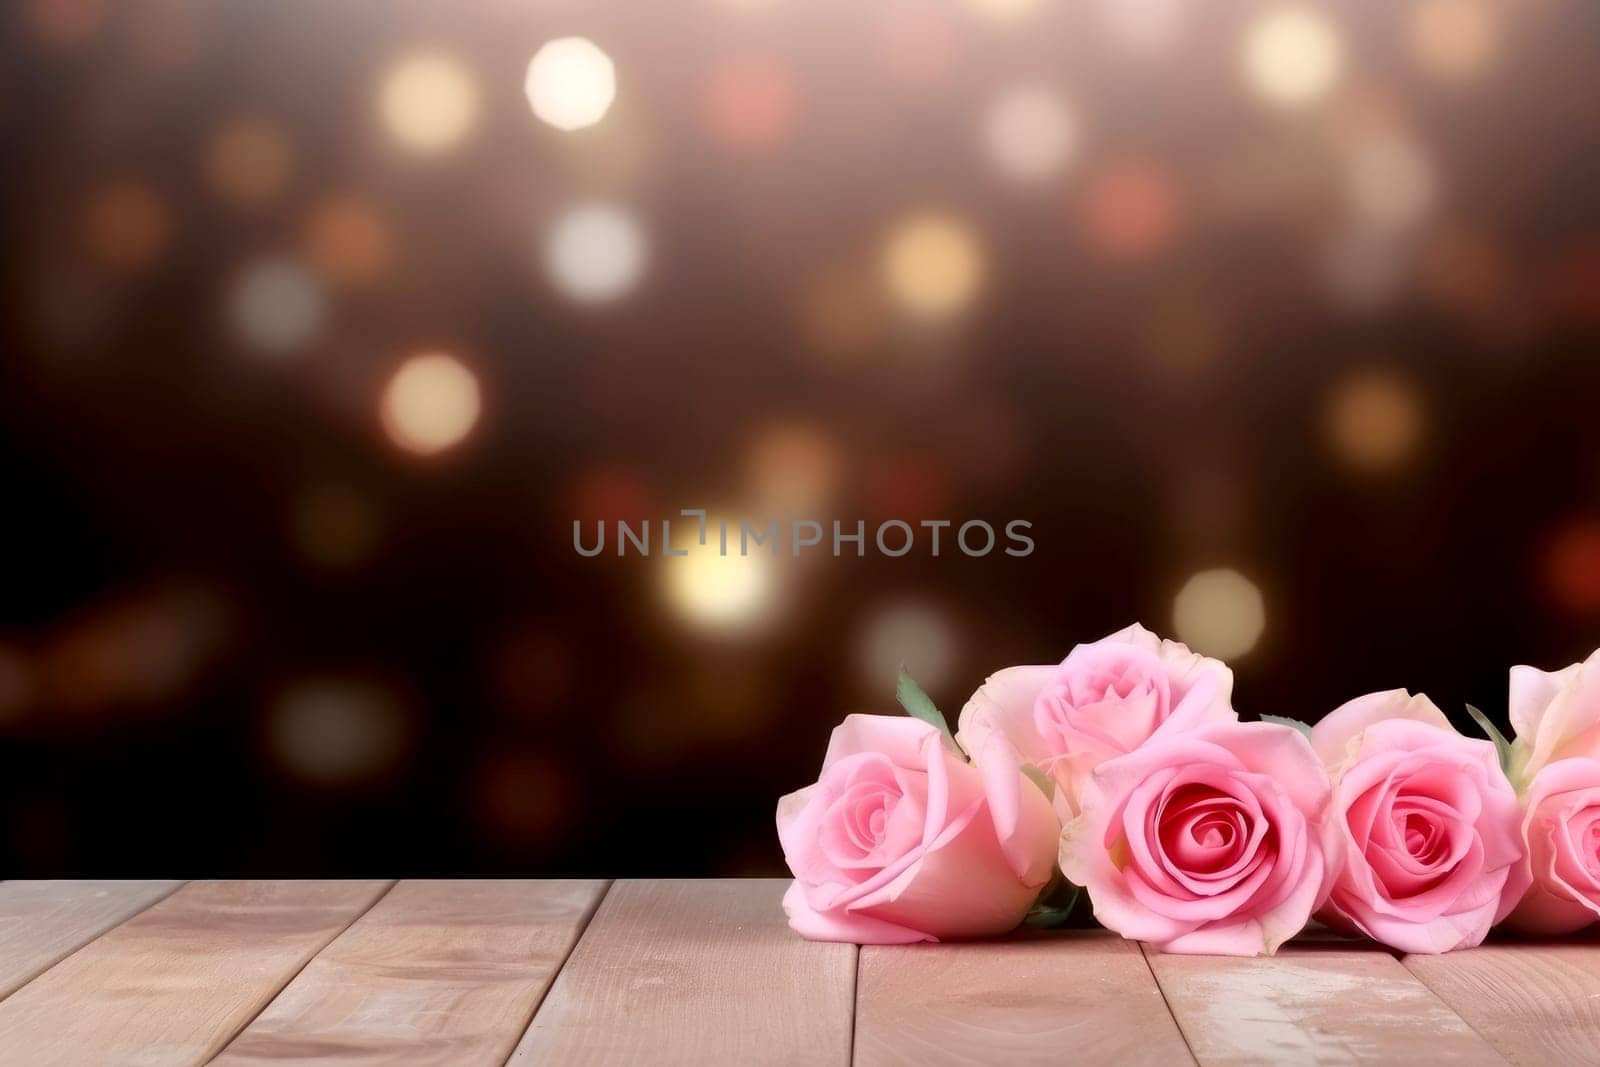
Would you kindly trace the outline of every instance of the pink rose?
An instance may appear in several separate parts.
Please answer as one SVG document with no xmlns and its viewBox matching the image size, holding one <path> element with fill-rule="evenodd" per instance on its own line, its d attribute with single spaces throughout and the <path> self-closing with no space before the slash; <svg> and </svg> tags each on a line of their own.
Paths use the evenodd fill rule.
<svg viewBox="0 0 1600 1067">
<path fill-rule="evenodd" d="M 1266 723 L 1223 722 L 1184 732 L 1159 732 L 1134 752 L 1100 765 L 1085 792 L 1083 813 L 1062 830 L 1060 858 L 1063 873 L 1088 891 L 1098 921 L 1127 938 L 1152 941 L 1168 952 L 1244 955 L 1268 954 L 1301 930 L 1326 893 L 1334 843 L 1323 827 L 1329 791 L 1323 770 L 1305 737 L 1290 727 Z"/>
<path fill-rule="evenodd" d="M 1331 925 L 1364 934 L 1394 948 L 1415 953 L 1437 953 L 1475 945 L 1514 907 L 1527 883 L 1523 868 L 1517 799 L 1490 742 L 1461 736 L 1428 698 L 1397 690 L 1357 698 L 1327 716 L 1313 728 L 1313 745 L 1329 765 L 1334 783 L 1329 819 L 1340 841 L 1342 868 L 1319 918 Z"/>
<path fill-rule="evenodd" d="M 1527 666 L 1512 667 L 1510 674 L 1509 718 L 1515 733 L 1511 771 L 1518 788 L 1525 788 L 1549 762 L 1579 756 L 1600 757 L 1600 650 L 1582 664 L 1575 664 L 1557 672 L 1546 672 Z"/>
<path fill-rule="evenodd" d="M 1547 763 L 1534 778 L 1525 795 L 1522 829 L 1527 854 L 1523 862 L 1531 886 L 1508 917 L 1507 924 L 1525 933 L 1551 936 L 1575 932 L 1600 918 L 1600 760 L 1578 757 Z"/>
<path fill-rule="evenodd" d="M 1066 819 L 1078 813 L 1082 791 L 1094 769 L 1103 761 L 1131 752 L 1159 731 L 1187 729 L 1208 722 L 1237 720 L 1230 703 L 1233 674 L 1225 664 L 1193 653 L 1181 643 L 1162 639 L 1137 624 L 1095 642 L 1076 646 L 1060 665 L 1011 667 L 992 675 L 962 709 L 957 738 L 970 751 L 991 733 L 1004 734 L 1026 759 L 1054 783 L 1057 813 Z"/>
<path fill-rule="evenodd" d="M 818 783 L 781 798 L 777 811 L 777 828 L 794 881 L 783 900 L 793 930 L 814 940 L 890 944 L 998 934 L 1016 927 L 1052 874 L 1059 824 L 1041 790 L 1023 777 L 1018 753 L 999 737 L 990 738 L 967 762 L 935 727 L 915 718 L 850 715 L 833 732 Z"/>
</svg>

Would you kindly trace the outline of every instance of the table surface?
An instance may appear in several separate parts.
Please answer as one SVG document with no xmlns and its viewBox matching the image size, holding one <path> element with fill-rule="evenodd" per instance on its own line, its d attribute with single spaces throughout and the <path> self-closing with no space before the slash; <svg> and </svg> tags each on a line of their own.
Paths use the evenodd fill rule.
<svg viewBox="0 0 1600 1067">
<path fill-rule="evenodd" d="M 1393 1061 L 1546 1064 L 1600 1063 L 1600 941 L 1500 943 L 1437 957 L 1400 956 L 1370 944 L 1330 939 L 1298 941 L 1268 960 L 1167 956 L 1102 931 L 1027 933 L 997 942 L 862 948 L 804 941 L 788 931 L 780 905 L 784 882 L 763 880 L 476 881 L 0 882 L 0 1064 L 384 1063 L 913 1063 L 1030 1062 L 1199 1064 Z"/>
</svg>

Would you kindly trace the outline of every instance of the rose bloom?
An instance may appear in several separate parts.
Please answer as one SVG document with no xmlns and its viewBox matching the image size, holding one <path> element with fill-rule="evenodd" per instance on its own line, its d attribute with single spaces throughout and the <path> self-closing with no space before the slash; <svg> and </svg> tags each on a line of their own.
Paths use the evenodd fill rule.
<svg viewBox="0 0 1600 1067">
<path fill-rule="evenodd" d="M 1508 925 L 1526 934 L 1557 935 L 1575 932 L 1600 918 L 1600 760 L 1578 757 L 1547 763 L 1536 776 L 1525 794 L 1522 833 L 1527 852 L 1524 862 L 1531 885 L 1507 919 Z"/>
<path fill-rule="evenodd" d="M 1512 667 L 1510 674 L 1509 718 L 1514 731 L 1512 777 L 1519 788 L 1526 788 L 1550 761 L 1576 757 L 1600 757 L 1600 650 L 1583 662 L 1553 673 L 1526 666 Z"/>
<path fill-rule="evenodd" d="M 1094 769 L 1105 760 L 1131 752 L 1156 733 L 1186 729 L 1208 722 L 1237 720 L 1231 706 L 1232 672 L 1224 663 L 1194 653 L 1181 643 L 1165 640 L 1136 624 L 1098 641 L 1076 646 L 1059 665 L 1010 667 L 991 676 L 962 709 L 957 739 L 970 751 L 992 733 L 1004 734 L 1025 758 L 1054 783 L 1057 814 L 1066 819 L 1079 812 L 1082 791 Z"/>
<path fill-rule="evenodd" d="M 889 944 L 1000 934 L 1016 927 L 1053 873 L 1059 823 L 1042 791 L 1022 774 L 1019 755 L 1000 736 L 989 739 L 969 763 L 935 727 L 915 718 L 850 715 L 834 730 L 818 782 L 779 800 L 776 823 L 786 859 L 795 878 L 783 901 L 792 928 L 809 939 Z"/>
<path fill-rule="evenodd" d="M 1516 797 L 1490 741 L 1462 737 L 1429 699 L 1398 690 L 1359 697 L 1329 714 L 1313 728 L 1313 745 L 1329 767 L 1334 785 L 1329 817 L 1340 841 L 1342 869 L 1318 918 L 1337 928 L 1361 933 L 1394 948 L 1413 953 L 1436 953 L 1475 945 L 1515 906 L 1527 884 Z"/>
<path fill-rule="evenodd" d="M 1270 954 L 1301 929 L 1327 893 L 1335 845 L 1323 822 L 1330 792 L 1323 770 L 1305 737 L 1291 727 L 1267 723 L 1222 722 L 1183 732 L 1159 732 L 1133 753 L 1105 762 L 1095 771 L 1084 795 L 1083 813 L 1063 828 L 1059 858 L 1064 875 L 1087 889 L 1098 921 L 1126 938 L 1156 942 L 1163 951 L 1234 955 Z"/>
</svg>

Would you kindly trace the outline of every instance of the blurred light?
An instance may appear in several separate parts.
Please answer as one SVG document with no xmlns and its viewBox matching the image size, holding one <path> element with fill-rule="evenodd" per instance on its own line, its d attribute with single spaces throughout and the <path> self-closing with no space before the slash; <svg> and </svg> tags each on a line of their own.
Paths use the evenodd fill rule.
<svg viewBox="0 0 1600 1067">
<path fill-rule="evenodd" d="M 1226 346 L 1226 333 L 1216 302 L 1193 290 L 1185 289 L 1163 295 L 1145 320 L 1143 332 L 1145 344 L 1155 366 L 1172 378 L 1187 383 L 1213 366 Z"/>
<path fill-rule="evenodd" d="M 229 299 L 229 309 L 234 326 L 244 341 L 263 352 L 281 354 L 302 348 L 313 341 L 326 324 L 327 310 L 325 296 L 317 279 L 295 260 L 271 257 L 249 265 L 235 283 Z"/>
<path fill-rule="evenodd" d="M 1390 231 L 1413 229 L 1425 220 L 1434 206 L 1437 191 L 1434 169 L 1423 149 L 1411 138 L 1387 131 L 1366 137 L 1355 145 L 1346 166 L 1345 192 L 1353 214 L 1367 225 Z"/>
<path fill-rule="evenodd" d="M 63 47 L 79 45 L 95 35 L 103 28 L 106 19 L 105 0 L 27 0 L 26 13 L 29 23 L 38 37 L 50 44 Z"/>
<path fill-rule="evenodd" d="M 1257 646 L 1265 626 L 1264 601 L 1259 588 L 1238 571 L 1224 568 L 1195 573 L 1181 588 L 1174 601 L 1173 621 L 1176 637 L 1198 653 L 1226 660 L 1245 655 Z"/>
<path fill-rule="evenodd" d="M 872 616 L 860 634 L 858 645 L 859 665 L 865 679 L 873 688 L 892 695 L 902 665 L 925 690 L 937 689 L 953 679 L 958 662 L 959 640 L 954 626 L 945 613 L 918 600 L 888 605 Z"/>
<path fill-rule="evenodd" d="M 942 81 L 949 73 L 958 49 L 958 38 L 947 14 L 924 0 L 889 0 L 883 16 L 882 31 L 883 62 L 892 80 L 911 86 L 928 86 Z"/>
<path fill-rule="evenodd" d="M 1246 78 L 1251 88 L 1267 102 L 1286 108 L 1304 107 L 1327 95 L 1339 77 L 1343 63 L 1343 47 L 1339 34 L 1327 17 L 1315 8 L 1293 5 L 1272 8 L 1255 17 L 1246 29 L 1243 58 Z"/>
<path fill-rule="evenodd" d="M 313 207 L 301 231 L 301 246 L 307 261 L 322 274 L 337 284 L 351 286 L 371 285 L 388 270 L 393 258 L 393 240 L 388 221 L 371 202 L 354 195 L 336 195 L 324 198 Z"/>
<path fill-rule="evenodd" d="M 966 6 L 974 12 L 982 16 L 1003 22 L 1018 20 L 1033 12 L 1039 5 L 1040 0 L 965 0 Z"/>
<path fill-rule="evenodd" d="M 32 661 L 20 647 L 7 643 L 0 643 L 0 728 L 25 716 L 34 702 L 37 688 Z"/>
<path fill-rule="evenodd" d="M 382 78 L 379 101 L 380 116 L 388 131 L 406 147 L 426 155 L 441 152 L 458 144 L 476 125 L 480 105 L 479 88 L 468 68 L 455 58 L 441 53 L 425 52 L 406 56 L 392 65 Z"/>
<path fill-rule="evenodd" d="M 521 624 L 497 638 L 487 652 L 485 666 L 497 707 L 501 710 L 518 714 L 560 709 L 570 698 L 577 672 L 577 665 L 573 651 L 563 639 L 549 631 L 546 623 Z"/>
<path fill-rule="evenodd" d="M 990 161 L 1003 176 L 1024 182 L 1034 182 L 1057 176 L 1066 169 L 1078 149 L 1080 134 L 1078 118 L 1057 93 L 1043 87 L 1023 86 L 1011 90 L 996 99 L 986 113 L 983 125 L 983 142 Z"/>
<path fill-rule="evenodd" d="M 1365 228 L 1352 228 L 1336 232 L 1322 249 L 1317 266 L 1322 288 L 1331 301 L 1344 309 L 1355 312 L 1372 312 L 1393 303 L 1405 290 L 1410 280 L 1411 251 L 1395 234 Z"/>
<path fill-rule="evenodd" d="M 559 130 L 572 131 L 592 126 L 601 121 L 613 103 L 616 93 L 615 67 L 609 56 L 591 41 L 579 36 L 551 40 L 539 48 L 528 64 L 524 86 L 529 105 L 538 118 Z"/>
<path fill-rule="evenodd" d="M 1502 33 L 1501 13 L 1490 0 L 1422 0 L 1410 8 L 1408 27 L 1410 48 L 1419 65 L 1429 74 L 1446 81 L 1463 81 L 1482 73 L 1496 57 Z"/>
<path fill-rule="evenodd" d="M 266 120 L 253 117 L 242 117 L 229 120 L 214 135 L 207 149 L 205 160 L 206 177 L 213 188 L 222 198 L 238 206 L 251 207 L 266 203 L 281 194 L 288 184 L 294 168 L 294 153 L 288 138 L 279 127 Z"/>
<path fill-rule="evenodd" d="M 376 510 L 370 499 L 348 486 L 330 484 L 313 487 L 295 502 L 292 515 L 291 534 L 296 548 L 303 558 L 317 566 L 331 570 L 346 570 L 360 565 L 369 559 L 379 539 L 379 521 Z"/>
<path fill-rule="evenodd" d="M 79 353 L 105 343 L 116 320 L 117 303 L 107 281 L 96 272 L 75 265 L 66 268 L 48 267 L 36 271 L 30 279 L 28 296 L 30 323 L 39 340 L 48 346 L 64 352 Z"/>
<path fill-rule="evenodd" d="M 411 724 L 402 700 L 392 689 L 377 682 L 350 678 L 325 677 L 299 680 L 280 693 L 269 710 L 266 726 L 266 741 L 272 757 L 285 770 L 301 780 L 324 785 L 356 784 L 383 778 L 396 769 L 412 747 Z"/>
<path fill-rule="evenodd" d="M 546 238 L 543 254 L 544 266 L 553 285 L 564 295 L 580 303 L 601 304 L 620 298 L 636 285 L 643 273 L 647 259 L 647 242 L 634 217 L 617 207 L 596 204 L 572 209 L 558 218 Z"/>
<path fill-rule="evenodd" d="M 115 180 L 99 187 L 88 197 L 83 214 L 83 234 L 87 251 L 96 262 L 111 269 L 133 271 L 149 267 L 166 251 L 171 237 L 171 215 L 166 203 L 149 186 L 134 180 Z"/>
<path fill-rule="evenodd" d="M 603 466 L 583 472 L 573 490 L 572 499 L 573 517 L 585 522 L 610 522 L 618 520 L 635 524 L 652 518 L 654 511 L 650 489 L 635 472 L 613 466 Z"/>
<path fill-rule="evenodd" d="M 1152 164 L 1136 161 L 1124 161 L 1106 165 L 1093 175 L 1084 194 L 1084 222 L 1090 242 L 1101 252 L 1115 259 L 1134 260 L 1143 259 L 1156 253 L 1172 239 L 1179 222 L 1178 195 L 1166 173 Z"/>
<path fill-rule="evenodd" d="M 881 289 L 866 266 L 847 263 L 826 268 L 815 275 L 806 286 L 801 305 L 802 328 L 807 339 L 824 360 L 841 365 L 847 365 L 864 360 L 878 347 L 886 331 L 886 310 Z"/>
<path fill-rule="evenodd" d="M 1440 304 L 1459 316 L 1472 319 L 1491 319 L 1506 311 L 1509 301 L 1511 268 L 1504 251 L 1487 233 L 1470 227 L 1456 226 L 1443 229 L 1431 238 L 1423 260 L 1423 281 L 1429 295 Z"/>
<path fill-rule="evenodd" d="M 925 452 L 900 452 L 869 458 L 863 474 L 861 494 L 869 519 L 880 521 L 892 518 L 909 522 L 940 519 L 948 511 L 951 503 L 951 492 L 947 468 L 934 462 Z M 941 552 L 948 551 L 948 531 L 941 541 Z"/>
<path fill-rule="evenodd" d="M 1558 528 L 1549 543 L 1543 562 L 1543 576 L 1549 595 L 1556 604 L 1566 610 L 1581 614 L 1600 613 L 1600 520 L 1588 518 L 1570 521 Z"/>
<path fill-rule="evenodd" d="M 692 520 L 674 536 L 679 548 L 687 548 L 688 556 L 667 558 L 661 561 L 667 599 L 673 610 L 691 624 L 710 630 L 730 632 L 736 628 L 742 631 L 771 617 L 777 591 L 776 562 L 765 548 L 753 548 L 748 556 L 739 555 L 736 529 L 730 538 L 728 555 L 720 554 L 716 518 L 709 520 L 707 544 L 703 546 L 694 543 Z M 684 539 L 681 530 L 689 530 L 691 535 Z M 738 523 L 731 519 L 731 529 Z"/>
<path fill-rule="evenodd" d="M 76 615 L 40 653 L 47 706 L 66 710 L 103 712 L 125 706 L 140 706 L 161 710 L 176 709 L 175 701 L 215 663 L 228 646 L 233 627 L 233 612 L 216 589 L 186 581 L 170 580 L 130 593 L 116 594 Z"/>
<path fill-rule="evenodd" d="M 712 69 L 705 90 L 706 119 L 710 133 L 719 142 L 736 150 L 755 152 L 770 149 L 784 141 L 792 132 L 799 111 L 800 94 L 791 70 L 777 59 L 770 57 L 747 57 L 720 61 Z"/>
<path fill-rule="evenodd" d="M 900 224 L 889 237 L 882 260 L 883 278 L 890 295 L 904 310 L 916 316 L 931 319 L 945 318 L 968 308 L 982 283 L 984 271 L 983 254 L 976 236 L 966 224 L 948 216 L 930 215 L 913 218 Z"/>
<path fill-rule="evenodd" d="M 1390 372 L 1378 370 L 1357 372 L 1339 384 L 1330 395 L 1326 411 L 1326 429 L 1329 443 L 1337 457 L 1351 467 L 1368 471 L 1383 471 L 1401 466 L 1413 456 L 1421 439 L 1424 422 L 1421 401 L 1409 383 Z"/>
<path fill-rule="evenodd" d="M 1185 12 L 1185 0 L 1098 0 L 1097 7 L 1108 36 L 1128 51 L 1141 56 L 1151 56 L 1168 52 L 1176 41 Z"/>
<path fill-rule="evenodd" d="M 390 439 L 403 450 L 421 455 L 432 455 L 455 447 L 471 433 L 481 415 L 481 395 L 478 379 L 463 363 L 447 353 L 431 352 L 407 358 L 390 380 L 383 393 L 380 411 L 383 426 Z"/>
<path fill-rule="evenodd" d="M 560 838 L 565 827 L 572 823 L 578 792 L 558 762 L 530 753 L 494 751 L 488 754 L 470 777 L 476 825 L 504 844 L 515 846 L 548 844 Z"/>
<path fill-rule="evenodd" d="M 764 514 L 795 517 L 817 514 L 827 503 L 837 487 L 842 465 L 841 457 L 833 442 L 820 427 L 808 424 L 779 422 L 766 427 L 751 445 L 746 462 L 751 495 Z"/>
</svg>

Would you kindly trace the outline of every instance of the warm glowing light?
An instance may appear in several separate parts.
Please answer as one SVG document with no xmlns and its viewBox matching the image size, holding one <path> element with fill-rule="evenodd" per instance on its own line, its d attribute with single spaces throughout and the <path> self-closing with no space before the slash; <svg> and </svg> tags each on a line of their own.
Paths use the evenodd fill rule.
<svg viewBox="0 0 1600 1067">
<path fill-rule="evenodd" d="M 636 285 L 646 266 L 647 246 L 643 232 L 632 216 L 620 208 L 607 205 L 589 205 L 571 210 L 558 219 L 547 236 L 543 254 L 545 270 L 553 285 L 566 296 L 581 303 L 602 304 L 622 297 Z"/>
<path fill-rule="evenodd" d="M 1033 12 L 1039 6 L 1039 0 L 966 0 L 967 7 L 979 15 L 999 21 L 1006 22 L 1018 20 Z"/>
<path fill-rule="evenodd" d="M 393 239 L 388 222 L 375 205 L 360 197 L 335 195 L 322 200 L 311 209 L 301 232 L 301 246 L 309 263 L 334 283 L 353 287 L 373 284 L 387 271 L 393 257 Z"/>
<path fill-rule="evenodd" d="M 90 256 L 102 265 L 116 270 L 133 271 L 149 267 L 166 251 L 171 237 L 172 222 L 170 212 L 165 202 L 148 185 L 132 180 L 117 180 L 97 188 L 89 197 L 83 209 L 82 229 L 85 245 Z"/>
<path fill-rule="evenodd" d="M 241 338 L 264 353 L 281 354 L 303 348 L 321 332 L 327 317 L 325 296 L 316 278 L 295 260 L 272 258 L 259 261 L 246 268 L 235 283 L 229 299 L 229 309 L 233 323 Z"/>
<path fill-rule="evenodd" d="M 1600 613 L 1600 520 L 1589 518 L 1571 521 L 1559 528 L 1550 542 L 1543 561 L 1543 577 L 1548 593 L 1557 604 L 1568 611 L 1583 614 Z"/>
<path fill-rule="evenodd" d="M 892 80 L 911 86 L 935 85 L 947 77 L 958 49 L 957 33 L 946 12 L 924 0 L 889 0 L 882 6 L 881 49 L 884 67 Z"/>
<path fill-rule="evenodd" d="M 944 318 L 964 310 L 974 299 L 982 283 L 984 271 L 983 254 L 977 238 L 967 225 L 953 218 L 933 215 L 914 218 L 901 224 L 891 235 L 885 248 L 882 263 L 884 280 L 890 295 L 905 311 L 920 317 L 932 319 Z"/>
<path fill-rule="evenodd" d="M 754 152 L 770 149 L 785 140 L 794 126 L 799 109 L 800 97 L 793 75 L 783 63 L 771 57 L 749 57 L 722 61 L 712 68 L 705 90 L 706 121 L 709 131 L 718 142 L 736 150 Z"/>
<path fill-rule="evenodd" d="M 1411 253 L 1402 238 L 1394 234 L 1369 227 L 1343 229 L 1333 234 L 1319 254 L 1317 265 L 1320 284 L 1328 297 L 1336 305 L 1353 312 L 1371 312 L 1389 305 L 1403 293 L 1411 282 Z"/>
<path fill-rule="evenodd" d="M 675 612 L 694 625 L 714 630 L 741 627 L 762 621 L 772 607 L 776 592 L 776 561 L 764 551 L 758 550 L 741 557 L 735 541 L 731 541 L 728 555 L 721 554 L 714 521 L 707 545 L 694 544 L 692 536 L 685 543 L 675 529 L 674 538 L 689 551 L 687 556 L 662 560 L 666 597 Z"/>
<path fill-rule="evenodd" d="M 395 63 L 383 77 L 379 99 L 380 114 L 387 129 L 405 147 L 426 154 L 438 153 L 457 145 L 476 125 L 480 104 L 479 88 L 469 70 L 450 55 L 428 52 L 408 56 Z"/>
<path fill-rule="evenodd" d="M 887 315 L 882 292 L 867 265 L 844 263 L 821 270 L 809 281 L 802 296 L 799 309 L 803 333 L 823 361 L 841 366 L 848 366 L 866 359 L 873 351 L 881 351 L 880 343 L 885 331 Z"/>
<path fill-rule="evenodd" d="M 1003 176 L 1024 182 L 1035 182 L 1056 176 L 1066 169 L 1077 150 L 1080 138 L 1078 118 L 1058 94 L 1044 87 L 1024 86 L 1012 90 L 997 98 L 990 107 L 983 121 L 983 142 L 990 162 Z"/>
<path fill-rule="evenodd" d="M 1098 0 L 1097 7 L 1108 36 L 1129 52 L 1142 57 L 1150 57 L 1168 52 L 1176 41 L 1186 10 L 1185 0 Z"/>
<path fill-rule="evenodd" d="M 1358 373 L 1345 380 L 1331 393 L 1326 411 L 1326 430 L 1330 446 L 1341 461 L 1355 468 L 1371 472 L 1388 470 L 1401 466 L 1413 456 L 1422 437 L 1424 418 L 1421 402 L 1412 386 L 1405 380 L 1388 371 L 1373 370 Z"/>
<path fill-rule="evenodd" d="M 959 657 L 959 641 L 955 626 L 944 613 L 926 603 L 910 601 L 891 605 L 879 611 L 870 619 L 860 635 L 858 646 L 859 665 L 865 679 L 876 691 L 892 693 L 902 665 L 924 689 L 937 689 L 953 678 Z"/>
<path fill-rule="evenodd" d="M 379 521 L 373 504 L 366 496 L 347 486 L 331 484 L 314 487 L 306 492 L 295 504 L 291 518 L 291 535 L 296 548 L 307 561 L 330 570 L 345 570 L 359 565 L 369 558 L 379 538 Z"/>
<path fill-rule="evenodd" d="M 528 65 L 524 86 L 529 105 L 538 118 L 559 130 L 572 131 L 592 126 L 601 121 L 613 103 L 616 93 L 615 67 L 609 56 L 591 41 L 580 37 L 566 37 L 547 42 L 535 54 Z"/>
<path fill-rule="evenodd" d="M 1411 49 L 1419 65 L 1430 74 L 1444 81 L 1464 81 L 1482 73 L 1495 59 L 1503 30 L 1500 24 L 1501 13 L 1491 0 L 1422 0 L 1410 8 L 1408 32 Z"/>
<path fill-rule="evenodd" d="M 97 34 L 106 22 L 105 0 L 27 0 L 26 12 L 34 32 L 43 40 L 53 45 L 65 47 L 78 45 Z"/>
<path fill-rule="evenodd" d="M 288 185 L 294 169 L 293 148 L 284 132 L 274 124 L 261 118 L 243 117 L 230 120 L 216 132 L 207 150 L 205 161 L 206 176 L 213 189 L 224 199 L 239 206 L 250 207 L 263 204 L 279 196 Z"/>
<path fill-rule="evenodd" d="M 1179 221 L 1178 195 L 1166 173 L 1152 164 L 1136 161 L 1109 164 L 1094 174 L 1085 191 L 1083 205 L 1085 227 L 1090 242 L 1102 252 L 1116 259 L 1133 260 L 1145 258 L 1161 250 L 1173 236 Z"/>
<path fill-rule="evenodd" d="M 440 352 L 431 352 L 411 357 L 405 361 L 390 380 L 383 393 L 380 412 L 385 432 L 399 448 L 421 455 L 433 455 L 457 446 L 471 433 L 481 415 L 481 393 L 477 376 L 454 356 Z"/>
<path fill-rule="evenodd" d="M 842 463 L 838 449 L 820 427 L 803 423 L 776 423 L 763 430 L 750 447 L 746 467 L 752 496 L 766 514 L 799 516 L 815 513 L 825 506 L 838 484 Z"/>
<path fill-rule="evenodd" d="M 1260 589 L 1237 570 L 1222 568 L 1195 573 L 1182 587 L 1174 600 L 1173 623 L 1176 637 L 1196 652 L 1226 660 L 1242 656 L 1255 648 L 1265 628 L 1264 602 Z"/>
<path fill-rule="evenodd" d="M 1385 230 L 1410 230 L 1423 223 L 1431 212 L 1437 197 L 1435 171 L 1427 155 L 1412 138 L 1388 131 L 1362 139 L 1354 148 L 1346 169 L 1346 195 L 1355 216 L 1370 225 Z"/>
<path fill-rule="evenodd" d="M 410 748 L 411 727 L 399 697 L 383 686 L 366 681 L 338 678 L 318 678 L 302 680 L 285 689 L 272 705 L 266 725 L 266 742 L 275 762 L 295 777 L 322 785 L 346 785 L 381 778 L 395 769 Z"/>
<path fill-rule="evenodd" d="M 1310 7 L 1294 5 L 1270 9 L 1253 20 L 1246 30 L 1243 58 L 1246 78 L 1251 88 L 1267 102 L 1287 108 L 1307 106 L 1325 97 L 1339 78 L 1344 61 L 1342 41 L 1334 25 L 1319 11 Z"/>
</svg>

